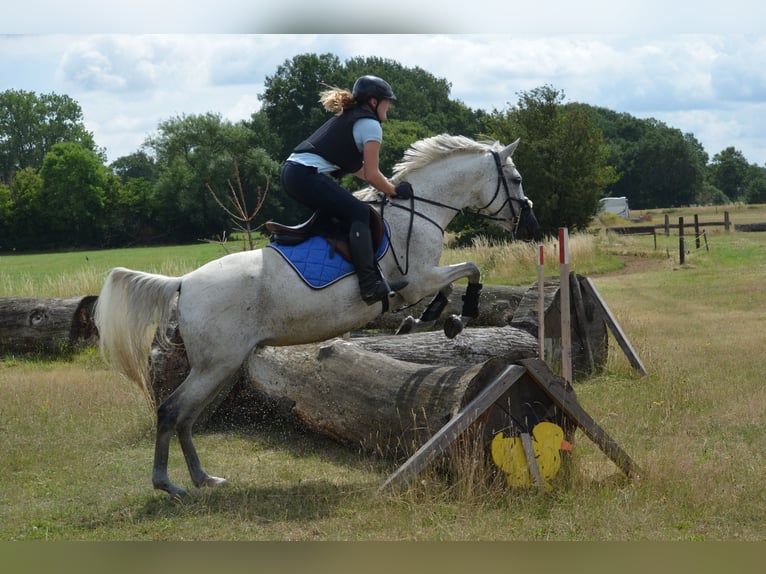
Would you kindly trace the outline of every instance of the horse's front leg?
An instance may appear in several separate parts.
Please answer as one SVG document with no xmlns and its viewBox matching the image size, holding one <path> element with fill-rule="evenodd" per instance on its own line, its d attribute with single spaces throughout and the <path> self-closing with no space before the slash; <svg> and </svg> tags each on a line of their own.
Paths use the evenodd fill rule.
<svg viewBox="0 0 766 574">
<path fill-rule="evenodd" d="M 446 320 L 444 327 L 445 335 L 449 338 L 455 338 L 468 323 L 470 319 L 478 317 L 479 294 L 482 287 L 479 269 L 472 261 L 448 266 L 437 267 L 432 270 L 432 275 L 426 280 L 426 284 L 430 281 L 434 283 L 434 287 L 441 290 L 450 285 L 454 281 L 465 278 L 469 281 L 463 301 L 463 307 L 460 316 L 452 315 Z"/>
<path fill-rule="evenodd" d="M 462 297 L 463 303 L 462 311 L 460 316 L 454 315 L 450 315 L 445 322 L 444 327 L 444 331 L 446 336 L 451 339 L 455 338 L 465 327 L 471 319 L 476 319 L 479 315 L 479 298 L 482 287 L 482 284 L 478 282 L 474 283 L 469 282 L 467 286 L 465 295 Z"/>
</svg>

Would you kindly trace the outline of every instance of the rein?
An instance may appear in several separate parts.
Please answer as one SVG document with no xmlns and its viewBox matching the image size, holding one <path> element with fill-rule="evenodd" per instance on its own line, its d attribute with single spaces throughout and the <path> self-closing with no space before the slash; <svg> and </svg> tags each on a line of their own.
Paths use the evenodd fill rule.
<svg viewBox="0 0 766 574">
<path fill-rule="evenodd" d="M 368 203 L 381 205 L 380 214 L 383 219 L 385 207 L 389 206 L 410 211 L 410 218 L 408 226 L 404 270 L 400 264 L 391 240 L 390 231 L 386 226 L 386 234 L 399 272 L 403 275 L 407 275 L 409 268 L 409 252 L 414 223 L 414 217 L 417 216 L 427 221 L 439 229 L 443 237 L 445 230 L 436 221 L 416 210 L 415 205 L 415 200 L 454 211 L 458 214 L 470 214 L 494 221 L 505 221 L 505 218 L 496 216 L 508 205 L 512 215 L 511 221 L 514 223 L 513 234 L 517 233 L 521 218 L 514 208 L 513 202 L 526 203 L 526 199 L 512 198 L 498 152 L 492 151 L 498 176 L 495 194 L 485 206 L 474 210 L 454 207 L 434 200 L 413 196 L 409 199 L 409 206 L 398 203 L 393 203 L 387 198 L 373 201 Z M 481 213 L 494 203 L 500 193 L 501 185 L 505 193 L 506 198 L 498 209 L 490 214 Z"/>
</svg>

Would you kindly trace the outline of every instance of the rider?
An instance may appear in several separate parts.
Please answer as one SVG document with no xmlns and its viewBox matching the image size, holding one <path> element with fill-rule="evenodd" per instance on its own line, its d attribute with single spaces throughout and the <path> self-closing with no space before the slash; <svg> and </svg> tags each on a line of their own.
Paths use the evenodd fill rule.
<svg viewBox="0 0 766 574">
<path fill-rule="evenodd" d="M 357 79 L 351 92 L 338 88 L 329 89 L 320 94 L 320 101 L 326 110 L 336 114 L 293 150 L 282 169 L 281 180 L 283 188 L 288 196 L 318 212 L 323 217 L 336 217 L 349 231 L 349 243 L 351 258 L 356 270 L 362 298 L 369 306 L 385 298 L 390 291 L 399 291 L 407 285 L 407 280 L 387 283 L 381 276 L 375 261 L 370 226 L 370 207 L 339 185 L 337 181 L 328 176 L 339 178 L 347 173 L 352 173 L 389 197 L 408 199 L 412 197 L 412 186 L 406 181 L 394 186 L 381 172 L 379 166 L 379 153 L 382 140 L 381 122 L 386 120 L 391 101 L 396 99 L 391 86 L 379 77 L 367 75 Z"/>
</svg>

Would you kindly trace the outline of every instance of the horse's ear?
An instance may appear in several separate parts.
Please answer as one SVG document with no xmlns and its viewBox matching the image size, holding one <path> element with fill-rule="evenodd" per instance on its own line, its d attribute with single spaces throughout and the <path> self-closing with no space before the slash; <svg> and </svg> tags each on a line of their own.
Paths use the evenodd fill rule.
<svg viewBox="0 0 766 574">
<path fill-rule="evenodd" d="M 507 146 L 499 152 L 500 157 L 504 162 L 507 158 L 511 157 L 514 151 L 520 142 L 520 137 L 517 140 Z"/>
</svg>

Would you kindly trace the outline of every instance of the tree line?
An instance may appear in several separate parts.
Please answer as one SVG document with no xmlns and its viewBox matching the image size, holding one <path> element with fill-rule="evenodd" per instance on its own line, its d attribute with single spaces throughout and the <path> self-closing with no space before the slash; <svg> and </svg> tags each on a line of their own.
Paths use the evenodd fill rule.
<svg viewBox="0 0 766 574">
<path fill-rule="evenodd" d="M 748 163 L 741 152 L 730 146 L 710 158 L 695 137 L 654 119 L 643 119 L 582 103 L 567 103 L 564 92 L 548 84 L 519 94 L 517 102 L 503 110 L 475 110 L 450 97 L 451 84 L 418 67 L 408 69 L 395 61 L 372 57 L 341 61 L 333 54 L 302 54 L 284 62 L 265 82 L 261 108 L 244 121 L 232 123 L 215 112 L 164 119 L 138 150 L 107 165 L 104 152 L 84 127 L 81 106 L 68 96 L 12 90 L 0 91 L 0 252 L 188 243 L 232 233 L 238 222 L 220 205 L 235 190 L 245 211 L 261 205 L 248 224 L 256 227 L 270 219 L 295 224 L 311 215 L 280 192 L 280 166 L 294 146 L 329 117 L 318 102 L 318 94 L 328 86 L 350 87 L 358 76 L 369 73 L 383 77 L 393 86 L 398 98 L 385 125 L 380 167 L 388 174 L 412 142 L 441 132 L 509 142 L 522 138 L 514 159 L 524 178 L 524 190 L 533 201 L 543 230 L 552 235 L 560 225 L 575 230 L 586 228 L 604 196 L 626 196 L 634 210 L 694 204 L 766 203 L 766 168 Z M 464 237 L 488 232 L 483 223 L 461 215 L 452 227 Z M 362 183 L 347 175 L 344 184 L 353 190 Z"/>
</svg>

